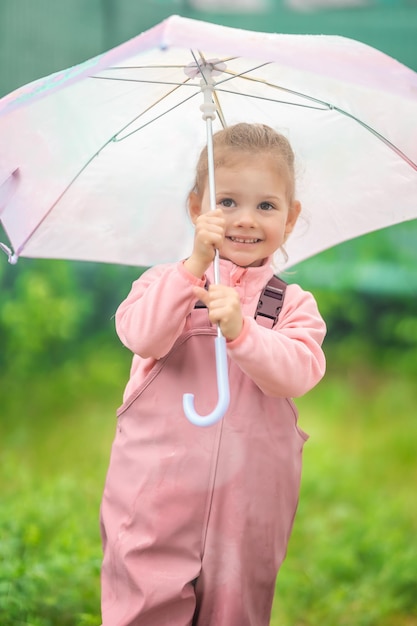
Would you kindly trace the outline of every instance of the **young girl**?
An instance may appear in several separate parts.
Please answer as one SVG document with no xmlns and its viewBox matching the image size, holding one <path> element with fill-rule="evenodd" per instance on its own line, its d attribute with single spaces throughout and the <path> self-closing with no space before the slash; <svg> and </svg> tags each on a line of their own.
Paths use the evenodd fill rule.
<svg viewBox="0 0 417 626">
<path fill-rule="evenodd" d="M 298 501 L 302 448 L 307 436 L 297 425 L 297 413 L 291 398 L 307 393 L 322 377 L 326 366 L 321 346 L 326 328 L 312 296 L 296 285 L 289 285 L 277 324 L 269 329 L 254 319 L 259 297 L 272 275 L 272 253 L 282 247 L 297 221 L 301 206 L 294 196 L 294 155 L 287 140 L 266 125 L 238 124 L 214 134 L 215 177 L 217 210 L 209 211 L 206 148 L 199 158 L 194 188 L 189 195 L 189 211 L 195 227 L 194 247 L 186 261 L 154 267 L 133 284 L 131 292 L 116 313 L 116 328 L 121 341 L 134 353 L 131 374 L 118 415 L 118 424 L 103 496 L 101 513 L 104 556 L 102 571 L 102 626 L 268 626 L 277 572 L 284 558 Z M 211 427 L 195 427 L 184 416 L 182 403 L 183 393 L 195 393 L 195 409 L 201 416 L 209 413 L 217 403 L 214 343 L 217 323 L 226 339 L 229 366 L 230 404 L 224 418 Z M 212 264 L 216 247 L 220 254 L 221 285 L 213 285 Z M 194 308 L 199 299 L 207 308 Z"/>
</svg>

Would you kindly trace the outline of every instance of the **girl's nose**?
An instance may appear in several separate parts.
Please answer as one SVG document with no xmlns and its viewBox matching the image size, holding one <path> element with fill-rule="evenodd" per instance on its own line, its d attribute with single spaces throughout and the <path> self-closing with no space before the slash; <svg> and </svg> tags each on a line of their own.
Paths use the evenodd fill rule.
<svg viewBox="0 0 417 626">
<path fill-rule="evenodd" d="M 238 225 L 247 227 L 250 226 L 255 226 L 256 222 L 256 211 L 251 207 L 240 207 L 236 215 L 235 219 L 235 223 Z"/>
</svg>

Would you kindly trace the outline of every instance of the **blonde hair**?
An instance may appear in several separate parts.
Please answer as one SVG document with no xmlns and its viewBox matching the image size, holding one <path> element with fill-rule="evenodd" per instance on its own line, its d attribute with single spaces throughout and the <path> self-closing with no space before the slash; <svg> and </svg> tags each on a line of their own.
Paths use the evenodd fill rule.
<svg viewBox="0 0 417 626">
<path fill-rule="evenodd" d="M 213 146 L 215 167 L 223 166 L 240 153 L 269 153 L 276 162 L 278 171 L 286 176 L 288 181 L 288 197 L 290 204 L 293 202 L 295 193 L 295 180 L 294 153 L 287 138 L 267 125 L 256 123 L 239 123 L 216 132 L 213 136 Z M 208 172 L 208 165 L 207 146 L 201 151 L 196 168 L 196 176 L 193 191 L 201 196 L 207 180 Z"/>
</svg>

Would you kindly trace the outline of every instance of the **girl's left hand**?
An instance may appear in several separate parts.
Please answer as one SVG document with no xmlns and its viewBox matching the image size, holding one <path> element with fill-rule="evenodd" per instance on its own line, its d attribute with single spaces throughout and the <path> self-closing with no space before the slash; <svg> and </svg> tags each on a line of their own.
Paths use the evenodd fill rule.
<svg viewBox="0 0 417 626">
<path fill-rule="evenodd" d="M 243 318 L 239 296 L 234 288 L 223 285 L 219 285 L 211 284 L 208 290 L 198 287 L 194 287 L 195 296 L 207 306 L 211 323 L 215 324 L 219 324 L 221 331 L 226 340 L 232 341 L 238 337 L 243 327 Z"/>
</svg>

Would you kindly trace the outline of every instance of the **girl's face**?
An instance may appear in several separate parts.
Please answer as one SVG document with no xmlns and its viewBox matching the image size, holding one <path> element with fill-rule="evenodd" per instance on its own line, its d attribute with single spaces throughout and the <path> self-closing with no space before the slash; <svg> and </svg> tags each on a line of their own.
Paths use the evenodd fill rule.
<svg viewBox="0 0 417 626">
<path fill-rule="evenodd" d="M 216 205 L 223 210 L 226 222 L 225 237 L 219 251 L 221 258 L 225 258 L 242 267 L 259 266 L 268 257 L 281 247 L 294 227 L 301 208 L 299 202 L 294 202 L 291 206 L 288 199 L 288 182 L 284 175 L 279 172 L 276 162 L 268 153 L 237 155 L 230 165 L 221 165 L 215 170 Z M 202 196 L 191 192 L 189 203 L 191 216 L 194 222 L 200 214 L 210 210 L 208 182 L 206 183 Z"/>
</svg>

